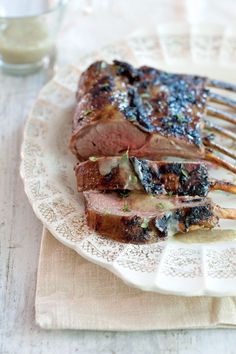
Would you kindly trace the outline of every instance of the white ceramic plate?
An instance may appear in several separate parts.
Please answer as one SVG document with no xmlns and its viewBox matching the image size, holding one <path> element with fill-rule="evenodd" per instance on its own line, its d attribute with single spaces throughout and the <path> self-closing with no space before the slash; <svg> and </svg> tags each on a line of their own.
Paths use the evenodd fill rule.
<svg viewBox="0 0 236 354">
<path fill-rule="evenodd" d="M 105 238 L 89 230 L 84 219 L 83 197 L 76 192 L 73 168 L 76 161 L 68 149 L 68 144 L 72 122 L 72 114 L 75 104 L 75 90 L 80 73 L 93 61 L 101 58 L 110 61 L 115 58 L 129 61 L 136 65 L 145 64 L 172 71 L 204 74 L 211 77 L 236 82 L 236 72 L 234 64 L 236 57 L 236 34 L 213 25 L 194 26 L 174 24 L 159 27 L 155 33 L 138 33 L 122 42 L 111 45 L 81 59 L 77 63 L 59 71 L 55 78 L 42 89 L 26 123 L 22 148 L 21 174 L 25 185 L 25 190 L 37 216 L 58 240 L 89 260 L 102 266 L 113 272 L 127 283 L 144 290 L 183 295 L 208 295 L 219 296 L 236 294 L 236 221 L 222 222 L 221 228 L 235 230 L 205 233 L 172 239 L 167 241 L 149 245 L 122 244 Z M 236 197 L 217 192 L 213 197 L 222 206 L 236 207 Z M 236 178 L 223 170 L 217 169 L 213 171 L 214 176 L 224 177 L 232 180 Z"/>
</svg>

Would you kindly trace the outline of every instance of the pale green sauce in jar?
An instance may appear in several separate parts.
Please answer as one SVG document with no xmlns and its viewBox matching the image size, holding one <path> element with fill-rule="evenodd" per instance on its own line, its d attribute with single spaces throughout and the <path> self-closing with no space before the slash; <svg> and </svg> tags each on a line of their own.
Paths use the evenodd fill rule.
<svg viewBox="0 0 236 354">
<path fill-rule="evenodd" d="M 38 62 L 46 56 L 52 47 L 52 42 L 50 41 L 49 34 L 47 28 L 45 24 L 41 19 L 33 17 L 34 18 L 18 19 L 8 19 L 0 22 L 0 55 L 3 61 L 10 64 L 25 64 Z"/>
</svg>

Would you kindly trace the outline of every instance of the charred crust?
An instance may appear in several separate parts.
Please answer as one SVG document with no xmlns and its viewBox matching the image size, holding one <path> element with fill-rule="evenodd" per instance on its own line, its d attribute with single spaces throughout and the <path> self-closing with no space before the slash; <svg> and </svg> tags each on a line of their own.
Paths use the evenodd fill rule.
<svg viewBox="0 0 236 354">
<path fill-rule="evenodd" d="M 208 176 L 208 171 L 206 166 L 204 165 L 199 165 L 191 171 L 190 170 L 188 176 L 181 174 L 180 181 L 180 188 L 179 195 L 192 195 L 205 196 L 209 193 L 210 184 Z"/>
<path fill-rule="evenodd" d="M 205 106 L 209 91 L 205 89 L 206 79 L 203 77 L 173 74 L 160 71 L 153 68 L 143 67 L 136 69 L 129 64 L 124 62 L 114 61 L 117 75 L 125 76 L 129 85 L 127 86 L 128 100 L 122 111 L 127 119 L 137 124 L 142 129 L 150 133 L 157 132 L 162 135 L 188 139 L 190 143 L 197 145 L 201 145 L 201 127 L 198 123 L 200 118 L 204 111 Z"/>
<path fill-rule="evenodd" d="M 151 114 L 153 110 L 152 106 L 148 101 L 144 102 L 143 101 L 141 95 L 138 93 L 137 88 L 133 87 L 129 87 L 127 93 L 128 91 L 128 104 L 125 108 L 124 106 L 123 112 L 126 118 L 132 122 L 136 122 L 140 125 L 139 126 L 145 129 L 145 131 L 151 132 L 155 130 L 151 123 L 150 118 Z"/>
<path fill-rule="evenodd" d="M 91 94 L 91 105 L 94 109 L 98 109 L 110 104 L 116 106 L 117 109 L 124 114 L 125 118 L 137 126 L 142 130 L 149 133 L 157 133 L 163 136 L 186 140 L 189 144 L 193 144 L 199 147 L 202 145 L 201 129 L 201 118 L 204 112 L 209 91 L 205 89 L 206 83 L 206 78 L 197 76 L 174 74 L 165 72 L 149 67 L 134 68 L 131 64 L 116 60 L 111 65 L 103 61 L 92 64 L 82 76 L 81 86 L 87 94 Z M 81 92 L 77 97 L 78 100 L 81 96 Z M 96 83 L 91 86 L 92 81 Z"/>
<path fill-rule="evenodd" d="M 115 67 L 116 74 L 119 76 L 123 76 L 127 78 L 129 83 L 132 83 L 139 78 L 139 73 L 138 69 L 136 69 L 130 64 L 129 63 L 116 60 L 114 60 L 113 63 Z"/>
<path fill-rule="evenodd" d="M 159 171 L 161 175 L 170 174 L 176 174 L 174 175 L 179 176 L 181 174 L 182 170 L 182 164 L 178 163 L 169 163 L 171 164 L 165 163 L 167 164 L 160 165 L 159 170 Z"/>
<path fill-rule="evenodd" d="M 183 138 L 185 137 L 196 145 L 200 145 L 202 140 L 201 141 L 200 126 L 198 125 L 193 126 L 195 127 L 191 127 L 191 120 L 187 117 L 185 117 L 185 121 L 181 122 L 183 123 L 178 122 L 178 117 L 176 116 L 169 116 L 160 119 L 160 125 L 154 130 L 162 135 L 173 136 L 179 138 Z"/>
<path fill-rule="evenodd" d="M 159 180 L 159 176 L 158 171 L 150 168 L 147 161 L 142 159 L 138 159 L 135 157 L 131 157 L 130 160 L 137 175 L 139 179 L 139 180 L 147 193 L 154 194 L 162 194 L 165 190 L 162 184 L 157 182 Z"/>
<path fill-rule="evenodd" d="M 149 226 L 145 228 L 141 227 L 143 220 L 141 217 L 135 216 L 133 217 L 128 219 L 126 218 L 122 218 L 121 221 L 124 227 L 125 241 L 128 242 L 140 243 L 144 243 L 150 240 L 151 236 L 150 234 L 150 230 Z"/>
<path fill-rule="evenodd" d="M 156 218 L 155 222 L 155 226 L 158 231 L 160 239 L 161 238 L 166 238 L 168 235 L 168 231 L 169 225 L 171 221 L 172 217 L 172 213 L 170 212 L 168 212 L 160 218 Z"/>
<path fill-rule="evenodd" d="M 196 195 L 201 196 L 205 196 L 208 194 L 210 186 L 207 167 L 203 164 L 192 165 L 190 164 L 173 163 L 171 164 L 165 164 L 161 166 L 159 170 L 164 182 L 167 174 L 172 174 L 178 176 L 178 188 L 176 193 L 181 196 L 189 195 L 193 196 Z M 166 185 L 167 193 L 172 190 L 168 190 L 168 186 Z"/>
<path fill-rule="evenodd" d="M 141 184 L 147 193 L 155 194 L 172 193 L 182 196 L 189 195 L 194 196 L 196 195 L 201 196 L 205 196 L 209 193 L 210 183 L 208 177 L 208 172 L 207 167 L 203 164 L 165 163 L 156 168 L 149 164 L 150 163 L 146 160 L 133 157 L 130 160 Z"/>
<path fill-rule="evenodd" d="M 95 85 L 91 88 L 90 92 L 93 98 L 93 105 L 97 102 L 99 102 L 100 97 L 104 100 L 105 97 L 107 100 L 107 95 L 113 91 L 115 85 L 114 82 L 114 77 L 113 79 L 112 75 L 105 75 L 98 79 L 96 85 Z"/>
<path fill-rule="evenodd" d="M 198 206 L 190 208 L 180 209 L 175 212 L 175 216 L 178 221 L 182 224 L 184 225 L 184 231 L 188 231 L 191 225 L 200 225 L 205 223 L 210 220 L 213 216 L 213 213 L 211 204 L 209 204 L 202 206 Z"/>
</svg>

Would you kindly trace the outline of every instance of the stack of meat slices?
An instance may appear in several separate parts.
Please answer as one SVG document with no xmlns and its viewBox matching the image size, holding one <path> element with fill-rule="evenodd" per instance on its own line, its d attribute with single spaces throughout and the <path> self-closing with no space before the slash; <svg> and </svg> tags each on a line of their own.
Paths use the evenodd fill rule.
<svg viewBox="0 0 236 354">
<path fill-rule="evenodd" d="M 213 154 L 207 147 L 209 136 L 204 136 L 203 118 L 210 95 L 206 87 L 208 80 L 198 76 L 170 74 L 148 67 L 134 68 L 129 64 L 116 61 L 112 64 L 101 61 L 91 65 L 81 76 L 76 97 L 78 102 L 74 116 L 73 131 L 70 146 L 80 161 L 75 168 L 78 190 L 84 193 L 87 221 L 89 226 L 101 234 L 122 242 L 143 243 L 156 242 L 176 233 L 200 229 L 210 229 L 217 226 L 219 218 L 236 219 L 236 210 L 224 209 L 213 203 L 207 196 L 209 191 L 220 190 L 236 194 L 236 186 L 229 182 L 210 179 L 207 166 L 202 160 L 210 160 L 236 173 L 233 165 Z M 192 161 L 169 162 L 162 160 L 169 156 L 190 159 Z"/>
</svg>

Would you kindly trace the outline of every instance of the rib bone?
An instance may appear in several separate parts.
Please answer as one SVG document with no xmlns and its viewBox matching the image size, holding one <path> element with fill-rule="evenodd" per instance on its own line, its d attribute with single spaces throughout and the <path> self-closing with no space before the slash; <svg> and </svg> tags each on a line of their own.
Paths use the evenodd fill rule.
<svg viewBox="0 0 236 354">
<path fill-rule="evenodd" d="M 208 78 L 208 86 L 217 88 L 222 89 L 229 91 L 236 92 L 236 85 L 234 84 L 233 84 L 226 82 L 218 80 L 212 80 L 214 79 L 210 80 Z"/>
<path fill-rule="evenodd" d="M 236 166 L 235 166 L 219 157 L 217 155 L 213 154 L 211 149 L 206 149 L 205 155 L 205 159 L 212 162 L 213 163 L 226 169 L 234 173 L 236 173 Z"/>
<path fill-rule="evenodd" d="M 218 205 L 214 205 L 214 214 L 218 217 L 224 219 L 230 219 L 235 220 L 236 218 L 236 209 L 224 208 L 219 207 Z"/>
<path fill-rule="evenodd" d="M 205 128 L 225 136 L 233 140 L 234 141 L 236 141 L 236 134 L 227 129 L 224 128 L 205 119 L 204 120 L 204 124 Z"/>
<path fill-rule="evenodd" d="M 202 76 L 170 73 L 146 66 L 135 68 L 131 64 L 116 60 L 111 64 L 101 61 L 91 64 L 81 76 L 76 95 L 78 103 L 75 110 L 73 130 L 70 147 L 79 159 L 86 160 L 90 157 L 112 156 L 119 155 L 128 149 L 133 156 L 154 159 L 158 159 L 171 156 L 182 157 L 186 159 L 204 159 L 205 154 L 207 159 L 236 173 L 236 167 L 217 156 L 211 151 L 207 150 L 202 140 L 204 124 L 203 116 L 207 113 L 235 124 L 236 120 L 236 114 L 226 112 L 222 109 L 213 108 L 211 102 L 216 102 L 236 108 L 236 101 L 210 92 L 211 87 L 236 92 L 236 85 L 217 80 L 212 80 Z M 229 128 L 222 128 L 208 119 L 205 123 L 205 127 L 236 142 L 236 134 Z M 211 143 L 211 149 L 220 151 L 227 156 L 234 157 L 232 153 L 227 153 L 224 147 Z"/>
<path fill-rule="evenodd" d="M 218 151 L 227 156 L 231 158 L 236 160 L 236 154 L 221 145 L 218 144 L 212 141 L 206 137 L 204 138 L 203 139 L 204 145 L 211 148 L 212 149 Z"/>
<path fill-rule="evenodd" d="M 218 180 L 211 180 L 210 183 L 210 190 L 220 190 L 228 193 L 232 193 L 236 194 L 236 185 L 230 182 Z"/>
<path fill-rule="evenodd" d="M 215 118 L 221 119 L 236 125 L 236 115 L 234 115 L 228 112 L 225 112 L 217 108 L 211 106 L 207 106 L 207 113 L 212 116 L 217 117 Z"/>
<path fill-rule="evenodd" d="M 236 108 L 236 100 L 234 100 L 225 96 L 212 92 L 209 92 L 208 95 L 210 101 L 218 103 L 234 108 Z"/>
</svg>

